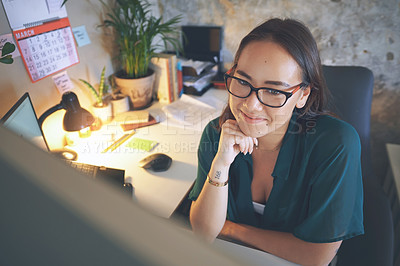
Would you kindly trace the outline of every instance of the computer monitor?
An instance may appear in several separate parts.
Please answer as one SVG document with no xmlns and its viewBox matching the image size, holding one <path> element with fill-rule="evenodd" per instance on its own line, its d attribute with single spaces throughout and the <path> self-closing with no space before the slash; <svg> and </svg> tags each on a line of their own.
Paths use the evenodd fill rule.
<svg viewBox="0 0 400 266">
<path fill-rule="evenodd" d="M 48 151 L 48 146 L 43 134 L 41 127 L 39 126 L 37 118 L 29 93 L 26 92 L 11 108 L 2 118 L 0 121 L 0 124 L 2 124 L 7 128 L 11 130 L 21 137 L 30 141 L 38 146 L 44 150 Z"/>
<path fill-rule="evenodd" d="M 196 239 L 187 231 L 178 227 L 170 221 L 154 216 L 115 189 L 101 182 L 95 182 L 90 178 L 80 174 L 59 160 L 0 125 L 0 237 L 0 265 L 189 265 L 193 264 L 210 265 L 241 265 L 245 264 L 240 258 L 214 247 L 209 246 Z"/>
<path fill-rule="evenodd" d="M 222 64 L 221 52 L 222 44 L 222 27 L 216 26 L 191 26 L 187 25 L 181 27 L 183 33 L 182 40 L 185 56 L 187 58 L 195 60 L 204 61 L 209 61 L 217 63 L 219 67 L 219 71 Z"/>
</svg>

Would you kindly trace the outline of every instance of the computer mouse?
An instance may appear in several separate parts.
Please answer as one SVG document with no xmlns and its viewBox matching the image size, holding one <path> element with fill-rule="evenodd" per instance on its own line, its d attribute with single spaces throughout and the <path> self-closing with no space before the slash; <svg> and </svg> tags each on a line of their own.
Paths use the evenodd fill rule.
<svg viewBox="0 0 400 266">
<path fill-rule="evenodd" d="M 148 156 L 139 161 L 139 167 L 145 168 L 146 169 L 150 169 L 157 172 L 164 171 L 168 170 L 172 163 L 172 159 L 168 155 L 161 153 L 156 153 Z"/>
</svg>

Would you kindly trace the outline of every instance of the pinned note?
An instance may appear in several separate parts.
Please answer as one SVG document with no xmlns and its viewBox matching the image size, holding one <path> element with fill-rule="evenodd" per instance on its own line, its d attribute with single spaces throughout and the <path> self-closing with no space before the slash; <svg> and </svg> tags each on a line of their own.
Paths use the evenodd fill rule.
<svg viewBox="0 0 400 266">
<path fill-rule="evenodd" d="M 17 47 L 15 43 L 11 33 L 7 34 L 5 34 L 0 36 L 0 52 L 3 48 L 3 47 L 7 41 L 8 42 L 11 43 L 15 45 L 15 47 Z M 13 58 L 20 56 L 19 50 L 16 48 L 11 54 Z"/>
<path fill-rule="evenodd" d="M 91 42 L 85 27 L 85 25 L 83 25 L 81 26 L 75 27 L 72 29 L 75 39 L 79 48 L 80 47 L 90 44 Z"/>
<path fill-rule="evenodd" d="M 71 91 L 73 88 L 74 87 L 66 71 L 64 71 L 52 77 L 55 84 L 60 93 L 61 94 L 62 94 L 68 91 Z"/>
</svg>

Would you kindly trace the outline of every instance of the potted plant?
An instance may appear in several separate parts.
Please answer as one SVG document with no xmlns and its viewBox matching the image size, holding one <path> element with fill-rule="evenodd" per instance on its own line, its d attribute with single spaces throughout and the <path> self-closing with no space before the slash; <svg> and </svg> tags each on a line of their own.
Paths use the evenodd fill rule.
<svg viewBox="0 0 400 266">
<path fill-rule="evenodd" d="M 108 86 L 105 82 L 105 73 L 106 67 L 104 66 L 101 73 L 100 82 L 99 86 L 97 91 L 89 82 L 88 82 L 82 79 L 79 79 L 82 83 L 86 85 L 86 86 L 93 95 L 94 96 L 96 101 L 93 105 L 93 112 L 96 117 L 100 119 L 102 123 L 105 123 L 110 121 L 112 117 L 112 113 L 111 104 L 105 101 L 105 95 L 107 94 L 108 90 Z"/>
<path fill-rule="evenodd" d="M 141 109 L 149 105 L 152 99 L 155 73 L 149 66 L 152 58 L 157 56 L 158 49 L 166 49 L 168 44 L 172 45 L 175 51 L 180 50 L 179 34 L 180 30 L 176 27 L 182 17 L 177 16 L 165 22 L 162 21 L 162 15 L 158 18 L 152 15 L 150 9 L 151 5 L 145 0 L 116 0 L 113 6 L 103 3 L 107 9 L 106 18 L 101 26 L 106 27 L 111 27 L 114 31 L 117 46 L 119 50 L 119 60 L 122 68 L 114 74 L 116 84 L 124 94 L 129 95 L 135 109 Z M 158 43 L 154 40 L 160 40 Z"/>
</svg>

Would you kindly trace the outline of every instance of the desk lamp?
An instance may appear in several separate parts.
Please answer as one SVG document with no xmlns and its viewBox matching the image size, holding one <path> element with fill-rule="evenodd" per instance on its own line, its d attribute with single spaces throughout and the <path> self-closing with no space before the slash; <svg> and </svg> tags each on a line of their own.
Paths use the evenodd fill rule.
<svg viewBox="0 0 400 266">
<path fill-rule="evenodd" d="M 41 128 L 45 119 L 54 112 L 62 109 L 66 110 L 63 121 L 63 127 L 65 131 L 79 131 L 92 125 L 95 120 L 91 113 L 81 107 L 78 99 L 75 93 L 71 91 L 67 91 L 62 95 L 62 99 L 60 103 L 52 107 L 43 113 L 40 117 L 38 122 Z"/>
<path fill-rule="evenodd" d="M 90 136 L 90 127 L 95 120 L 92 114 L 86 110 L 81 107 L 78 99 L 75 93 L 71 91 L 67 91 L 62 95 L 62 99 L 60 103 L 52 107 L 43 113 L 38 120 L 40 128 L 42 128 L 43 123 L 46 118 L 54 112 L 62 109 L 66 110 L 63 120 L 63 127 L 66 132 L 67 130 L 67 143 L 72 145 L 80 137 L 86 137 Z"/>
</svg>

